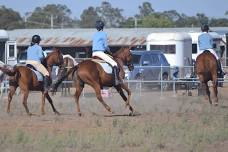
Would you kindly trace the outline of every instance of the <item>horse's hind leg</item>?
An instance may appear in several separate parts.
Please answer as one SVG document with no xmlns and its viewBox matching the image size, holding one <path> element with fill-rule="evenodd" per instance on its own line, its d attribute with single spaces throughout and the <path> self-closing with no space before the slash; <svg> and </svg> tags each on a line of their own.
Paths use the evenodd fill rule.
<svg viewBox="0 0 228 152">
<path fill-rule="evenodd" d="M 101 89 L 99 84 L 97 83 L 95 83 L 91 86 L 94 88 L 96 95 L 97 99 L 101 102 L 106 109 L 107 111 L 112 112 L 110 107 L 105 103 L 101 95 Z"/>
<path fill-rule="evenodd" d="M 84 86 L 82 86 L 81 87 L 80 82 L 79 80 L 78 82 L 79 78 L 76 83 L 76 87 L 75 98 L 75 103 L 76 101 L 78 115 L 81 116 L 82 115 L 80 109 L 79 99 Z"/>
<path fill-rule="evenodd" d="M 130 111 L 131 111 L 130 115 L 133 114 L 133 110 L 134 111 L 131 105 L 130 104 L 131 91 L 129 89 L 125 84 L 122 84 L 122 86 L 117 86 L 116 88 L 119 93 L 124 101 L 125 101 L 126 105 L 127 106 L 128 106 Z M 128 98 L 126 97 L 122 89 L 123 87 L 124 91 L 125 89 L 128 94 Z"/>
<path fill-rule="evenodd" d="M 206 88 L 206 92 L 208 96 L 209 103 L 212 104 L 212 101 L 211 100 L 209 87 L 207 83 L 205 83 Z"/>
<path fill-rule="evenodd" d="M 54 106 L 53 102 L 51 98 L 48 93 L 44 94 L 46 93 L 43 93 L 44 97 L 46 97 L 50 104 L 54 113 L 58 115 L 60 115 L 60 114 L 56 109 Z M 44 103 L 43 101 L 42 107 L 43 107 L 42 111 L 44 114 Z M 45 99 L 44 100 L 45 102 Z"/>
<path fill-rule="evenodd" d="M 218 95 L 217 85 L 217 81 L 212 81 L 213 86 L 213 90 L 215 98 L 215 106 L 219 105 L 218 104 L 218 99 L 217 95 Z"/>
<path fill-rule="evenodd" d="M 15 95 L 16 87 L 12 86 L 10 86 L 10 89 L 8 95 L 8 102 L 7 109 L 7 113 L 10 113 L 10 106 L 14 93 Z"/>
</svg>

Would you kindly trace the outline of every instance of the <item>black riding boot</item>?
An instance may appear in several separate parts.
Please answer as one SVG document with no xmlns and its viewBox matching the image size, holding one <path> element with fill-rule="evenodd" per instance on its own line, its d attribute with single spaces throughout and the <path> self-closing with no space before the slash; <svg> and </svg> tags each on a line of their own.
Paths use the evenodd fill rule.
<svg viewBox="0 0 228 152">
<path fill-rule="evenodd" d="M 118 69 L 117 66 L 114 66 L 113 69 L 114 82 L 114 86 L 116 86 L 120 84 L 119 75 Z"/>
<path fill-rule="evenodd" d="M 217 60 L 217 64 L 218 72 L 219 77 L 223 77 L 225 73 L 223 72 L 220 60 Z"/>
<path fill-rule="evenodd" d="M 44 79 L 43 84 L 44 82 L 44 91 L 45 93 L 49 91 L 50 79 L 50 77 L 49 76 L 45 76 Z"/>
</svg>

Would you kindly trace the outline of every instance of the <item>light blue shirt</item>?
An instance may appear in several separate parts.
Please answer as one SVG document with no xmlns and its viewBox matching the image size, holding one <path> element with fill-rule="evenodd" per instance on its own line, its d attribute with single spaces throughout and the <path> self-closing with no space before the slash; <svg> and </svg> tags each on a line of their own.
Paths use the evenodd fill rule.
<svg viewBox="0 0 228 152">
<path fill-rule="evenodd" d="M 106 33 L 102 31 L 99 31 L 95 33 L 93 37 L 92 50 L 94 51 L 92 52 L 97 51 L 102 51 L 104 52 L 105 50 L 109 50 L 107 42 L 107 35 Z"/>
<path fill-rule="evenodd" d="M 200 34 L 198 38 L 199 49 L 201 50 L 212 49 L 213 49 L 213 40 L 212 36 L 208 33 L 204 32 L 205 33 Z"/>
<path fill-rule="evenodd" d="M 31 60 L 41 62 L 41 61 L 44 57 L 42 47 L 37 44 L 32 45 L 34 46 L 29 46 L 29 48 L 27 50 L 27 60 Z"/>
</svg>

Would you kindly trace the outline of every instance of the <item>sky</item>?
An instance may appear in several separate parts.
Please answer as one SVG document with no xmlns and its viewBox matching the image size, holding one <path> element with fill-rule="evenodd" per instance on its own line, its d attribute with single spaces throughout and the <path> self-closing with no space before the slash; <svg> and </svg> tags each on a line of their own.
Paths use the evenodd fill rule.
<svg viewBox="0 0 228 152">
<path fill-rule="evenodd" d="M 224 12 L 228 11 L 228 0 L 106 0 L 115 8 L 119 8 L 125 10 L 121 13 L 126 17 L 133 16 L 139 12 L 138 6 L 143 4 L 142 3 L 146 1 L 151 3 L 153 9 L 157 12 L 161 12 L 171 10 L 175 10 L 179 13 L 183 13 L 189 16 L 194 16 L 198 13 L 203 13 L 209 17 L 221 18 L 223 17 L 228 18 L 228 14 L 226 17 Z M 0 5 L 4 5 L 5 7 L 10 8 L 20 13 L 22 17 L 28 12 L 34 11 L 35 7 L 43 7 L 48 4 L 63 4 L 67 6 L 72 12 L 72 17 L 75 17 L 79 19 L 81 14 L 83 10 L 91 6 L 95 7 L 100 6 L 103 0 L 0 0 Z"/>
</svg>

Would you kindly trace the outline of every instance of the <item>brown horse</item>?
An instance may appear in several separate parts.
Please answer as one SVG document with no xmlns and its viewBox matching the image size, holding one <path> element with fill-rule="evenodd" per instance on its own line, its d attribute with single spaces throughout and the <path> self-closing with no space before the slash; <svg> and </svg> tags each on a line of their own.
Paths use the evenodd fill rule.
<svg viewBox="0 0 228 152">
<path fill-rule="evenodd" d="M 104 86 L 107 87 L 112 87 L 114 83 L 114 79 L 112 74 L 108 74 L 105 72 L 100 64 L 92 60 L 84 60 L 77 65 L 72 68 L 69 72 L 63 74 L 55 87 L 56 90 L 58 86 L 69 74 L 73 74 L 76 91 L 75 94 L 75 101 L 77 105 L 77 111 L 79 116 L 81 116 L 81 113 L 79 103 L 79 98 L 84 87 L 84 84 L 87 84 L 91 86 L 94 90 L 96 94 L 97 99 L 101 102 L 106 109 L 107 111 L 112 112 L 110 107 L 105 103 L 101 95 L 101 90 Z M 131 56 L 130 48 L 126 47 L 127 48 L 122 48 L 116 52 L 113 56 L 114 60 L 118 63 L 118 66 L 120 70 L 119 75 L 122 79 L 124 78 L 125 74 L 123 67 L 125 65 L 127 65 L 130 71 L 134 68 L 133 64 L 131 63 L 132 59 L 132 54 Z M 120 85 L 116 86 L 115 87 L 125 102 L 131 112 L 130 114 L 133 114 L 133 109 L 130 103 L 131 92 L 126 84 L 122 83 Z M 128 99 L 125 95 L 122 89 L 124 89 L 128 94 Z"/>
<path fill-rule="evenodd" d="M 64 69 L 65 71 L 63 72 L 68 72 L 70 69 L 78 64 L 76 61 L 71 55 L 67 54 L 65 55 L 63 55 L 64 65 L 65 69 Z M 70 88 L 72 87 L 72 83 L 65 83 L 63 84 L 62 85 L 62 94 L 64 91 L 66 96 L 68 92 L 69 95 L 70 93 Z M 67 81 L 73 81 L 73 79 L 72 75 L 70 75 L 64 80 Z M 59 72 L 61 71 L 60 69 Z"/>
<path fill-rule="evenodd" d="M 60 114 L 59 113 L 55 108 L 53 104 L 52 100 L 49 95 L 49 94 L 44 92 L 44 86 L 42 81 L 38 81 L 35 73 L 29 68 L 23 65 L 18 65 L 13 68 L 9 69 L 10 68 L 0 67 L 0 68 L 3 72 L 10 76 L 9 79 L 10 89 L 8 95 L 8 102 L 7 111 L 9 114 L 10 110 L 10 104 L 12 100 L 12 98 L 17 88 L 18 87 L 19 87 L 22 93 L 23 99 L 23 105 L 28 115 L 32 115 L 29 111 L 27 104 L 27 100 L 29 93 L 30 89 L 32 91 L 41 91 L 42 93 L 42 98 L 41 113 L 44 114 L 44 110 L 45 98 L 47 98 L 47 99 L 51 105 L 53 110 L 56 114 Z M 60 51 L 56 49 L 53 49 L 53 53 L 52 51 L 43 61 L 42 64 L 47 68 L 50 75 L 51 77 L 52 66 L 56 65 L 61 67 L 63 64 L 63 57 Z"/>
<path fill-rule="evenodd" d="M 212 102 L 210 96 L 210 92 L 208 84 L 208 81 L 212 81 L 213 88 L 213 92 L 215 97 L 215 105 L 219 104 L 218 103 L 218 99 L 217 94 L 218 94 L 217 87 L 217 61 L 214 55 L 208 51 L 206 50 L 196 58 L 196 72 L 199 78 L 200 83 L 201 81 L 201 86 L 199 87 L 206 87 L 206 91 L 209 101 L 210 104 L 212 104 Z"/>
</svg>

